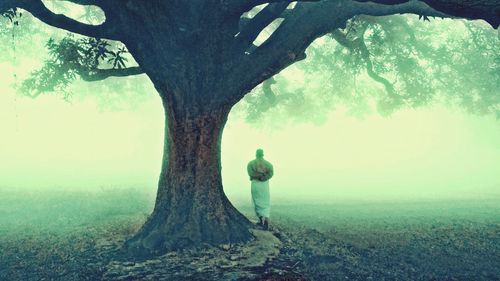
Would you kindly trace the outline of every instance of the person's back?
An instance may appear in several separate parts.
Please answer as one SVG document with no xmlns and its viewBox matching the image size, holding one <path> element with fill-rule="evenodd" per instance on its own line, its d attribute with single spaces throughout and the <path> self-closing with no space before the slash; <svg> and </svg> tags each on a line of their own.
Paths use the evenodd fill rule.
<svg viewBox="0 0 500 281">
<path fill-rule="evenodd" d="M 251 180 L 267 181 L 267 180 L 271 179 L 274 173 L 272 164 L 266 160 L 262 158 L 257 158 L 255 159 L 250 161 L 247 168 L 248 174 Z"/>
</svg>

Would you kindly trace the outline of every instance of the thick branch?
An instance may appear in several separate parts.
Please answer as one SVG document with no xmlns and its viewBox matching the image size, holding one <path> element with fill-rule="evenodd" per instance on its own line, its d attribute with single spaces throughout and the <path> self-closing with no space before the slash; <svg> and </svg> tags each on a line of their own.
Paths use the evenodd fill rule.
<svg viewBox="0 0 500 281">
<path fill-rule="evenodd" d="M 60 1 L 65 2 L 69 2 L 80 5 L 91 5 L 98 6 L 101 1 L 97 0 L 57 0 Z"/>
<path fill-rule="evenodd" d="M 452 16 L 470 19 L 482 19 L 486 21 L 496 29 L 500 24 L 500 2 L 497 0 L 429 0 L 422 0 L 427 4 L 434 9 L 449 15 Z M 356 0 L 362 2 L 367 2 L 367 1 L 384 4 L 395 4 L 407 2 L 409 0 Z"/>
<path fill-rule="evenodd" d="M 79 22 L 64 15 L 55 13 L 51 11 L 45 6 L 41 0 L 7 0 L 6 4 L 12 7 L 16 7 L 24 9 L 43 22 L 54 27 L 59 28 L 86 36 L 98 38 L 116 39 L 113 35 L 114 28 L 105 23 L 98 25 L 91 25 Z M 71 0 L 69 2 L 94 3 L 95 1 L 86 0 L 84 1 Z"/>
<path fill-rule="evenodd" d="M 136 75 L 143 74 L 144 72 L 141 68 L 137 66 L 138 67 L 133 67 L 118 69 L 103 69 L 93 70 L 92 73 L 80 72 L 79 73 L 82 79 L 89 82 L 98 81 L 104 80 L 110 77 L 123 77 Z"/>
<path fill-rule="evenodd" d="M 450 18 L 450 15 L 444 13 L 436 10 L 424 3 L 420 1 L 413 0 L 401 4 L 393 5 L 384 5 L 370 2 L 362 3 L 357 2 L 352 3 L 353 5 L 354 11 L 356 11 L 356 15 L 365 14 L 363 15 L 382 16 L 400 14 L 406 14 L 408 13 L 433 17 L 437 17 Z"/>
<path fill-rule="evenodd" d="M 431 8 L 423 2 L 414 1 L 396 5 L 385 5 L 373 3 L 364 3 L 346 0 L 341 1 L 324 1 L 316 3 L 298 3 L 292 12 L 282 23 L 269 39 L 244 59 L 245 77 L 249 80 L 240 79 L 247 91 L 279 72 L 291 64 L 305 58 L 305 50 L 315 39 L 328 33 L 335 29 L 344 27 L 348 19 L 356 15 L 363 14 L 375 16 L 381 16 L 408 13 L 413 13 L 421 15 L 445 17 L 446 15 Z"/>
<path fill-rule="evenodd" d="M 230 13 L 241 14 L 250 10 L 255 7 L 259 5 L 266 4 L 281 3 L 285 3 L 289 4 L 292 2 L 318 2 L 322 0 L 319 0 L 286 0 L 232 0 L 232 3 L 228 5 L 229 7 L 228 9 Z"/>
</svg>

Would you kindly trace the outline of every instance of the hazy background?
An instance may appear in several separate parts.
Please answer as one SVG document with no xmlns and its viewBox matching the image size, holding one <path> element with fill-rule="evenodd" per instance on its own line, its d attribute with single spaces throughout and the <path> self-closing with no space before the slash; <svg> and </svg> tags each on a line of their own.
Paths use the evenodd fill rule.
<svg viewBox="0 0 500 281">
<path fill-rule="evenodd" d="M 498 195 L 500 182 L 500 123 L 492 116 L 479 117 L 438 106 L 422 109 L 400 111 L 387 118 L 374 114 L 361 119 L 350 116 L 340 109 L 330 114 L 327 122 L 321 125 L 305 124 L 290 124 L 278 129 L 263 124 L 263 128 L 248 124 L 236 114 L 231 114 L 223 135 L 222 158 L 224 188 L 232 200 L 244 200 L 249 194 L 249 184 L 246 173 L 246 163 L 253 158 L 255 149 L 262 146 L 267 157 L 275 166 L 275 176 L 271 182 L 273 198 L 292 199 L 343 198 L 370 199 L 397 198 L 408 199 L 433 196 L 460 197 Z M 9 86 L 12 76 L 2 71 L 0 93 L 0 187 L 11 189 L 45 189 L 68 188 L 95 190 L 114 188 L 133 188 L 146 190 L 154 193 L 161 163 L 163 128 L 163 114 L 159 98 L 151 91 L 149 99 L 133 109 L 115 111 L 101 108 L 95 98 L 90 97 L 69 103 L 56 96 L 41 96 L 36 99 L 17 96 Z"/>
<path fill-rule="evenodd" d="M 333 200 L 338 199 L 375 200 L 394 199 L 398 200 L 458 198 L 484 198 L 500 196 L 500 121 L 493 115 L 471 115 L 458 108 L 437 104 L 414 109 L 404 109 L 385 117 L 369 111 L 355 117 L 348 108 L 336 104 L 333 112 L 324 106 L 320 109 L 327 112 L 319 122 L 313 117 L 303 122 L 289 121 L 286 114 L 275 114 L 271 111 L 262 113 L 263 117 L 252 123 L 247 122 L 239 104 L 231 114 L 224 131 L 222 147 L 222 168 L 224 187 L 231 200 L 249 203 L 249 183 L 246 173 L 246 163 L 253 158 L 256 148 L 263 148 L 267 159 L 275 165 L 275 176 L 271 181 L 272 198 L 292 203 L 298 200 Z M 71 98 L 67 101 L 57 94 L 44 94 L 34 99 L 15 93 L 28 74 L 41 66 L 48 55 L 45 45 L 49 37 L 58 38 L 64 37 L 68 33 L 48 27 L 25 15 L 22 21 L 29 21 L 28 25 L 3 30 L 0 60 L 0 188 L 6 190 L 44 190 L 73 189 L 95 191 L 109 189 L 133 189 L 144 190 L 154 196 L 162 155 L 164 117 L 159 98 L 145 75 L 130 78 L 110 79 L 96 83 L 75 82 L 70 86 Z M 306 85 L 316 92 L 321 91 L 328 78 L 311 75 L 294 66 L 279 74 L 289 92 Z M 424 28 L 449 29 L 457 34 L 463 33 L 464 27 L 457 22 L 434 20 Z M 364 87 L 375 91 L 381 87 L 374 82 L 365 82 Z M 307 116 L 300 108 L 291 114 Z M 314 43 L 320 46 L 326 44 L 323 38 Z"/>
</svg>

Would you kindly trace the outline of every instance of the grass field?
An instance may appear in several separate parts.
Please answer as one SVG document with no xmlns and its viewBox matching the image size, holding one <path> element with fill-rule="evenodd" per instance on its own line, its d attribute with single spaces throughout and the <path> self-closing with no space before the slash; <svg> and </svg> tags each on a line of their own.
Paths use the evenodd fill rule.
<svg viewBox="0 0 500 281">
<path fill-rule="evenodd" d="M 278 201 L 273 202 L 272 213 L 272 224 L 288 238 L 287 247 L 282 252 L 292 260 L 295 270 L 310 280 L 500 280 L 500 196 L 494 194 L 482 198 L 389 201 L 346 200 L 326 203 Z M 104 264 L 111 258 L 103 248 L 110 240 L 121 241 L 139 227 L 152 208 L 155 195 L 135 190 L 103 190 L 97 191 L 14 191 L 0 190 L 0 280 L 95 280 L 101 278 Z M 238 208 L 249 217 L 253 216 L 251 206 L 247 204 L 238 204 Z"/>
</svg>

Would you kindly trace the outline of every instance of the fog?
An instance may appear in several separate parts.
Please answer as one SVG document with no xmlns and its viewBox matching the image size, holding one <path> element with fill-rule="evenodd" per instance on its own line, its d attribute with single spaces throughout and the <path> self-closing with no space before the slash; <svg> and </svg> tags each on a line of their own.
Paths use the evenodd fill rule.
<svg viewBox="0 0 500 281">
<path fill-rule="evenodd" d="M 290 203 L 306 200 L 376 200 L 395 199 L 399 200 L 486 197 L 500 195 L 500 123 L 492 116 L 476 116 L 441 106 L 433 106 L 414 110 L 401 110 L 388 117 L 372 114 L 363 118 L 353 117 L 340 108 L 328 115 L 327 121 L 320 125 L 307 123 L 289 124 L 278 128 L 269 124 L 249 124 L 234 111 L 230 116 L 223 135 L 222 152 L 222 171 L 225 191 L 231 200 L 238 202 L 249 200 L 249 183 L 246 173 L 246 163 L 253 158 L 256 148 L 263 148 L 267 159 L 275 165 L 275 176 L 271 181 L 273 200 L 285 200 Z M 100 108 L 97 98 L 90 97 L 69 103 L 56 96 L 41 96 L 35 99 L 17 96 L 8 86 L 9 75 L 1 74 L 2 88 L 0 98 L 0 186 L 4 189 L 52 190 L 71 189 L 95 191 L 109 189 L 138 189 L 154 194 L 160 169 L 163 140 L 163 112 L 159 98 L 152 93 L 150 98 L 133 108 L 125 110 L 113 110 Z"/>
</svg>

